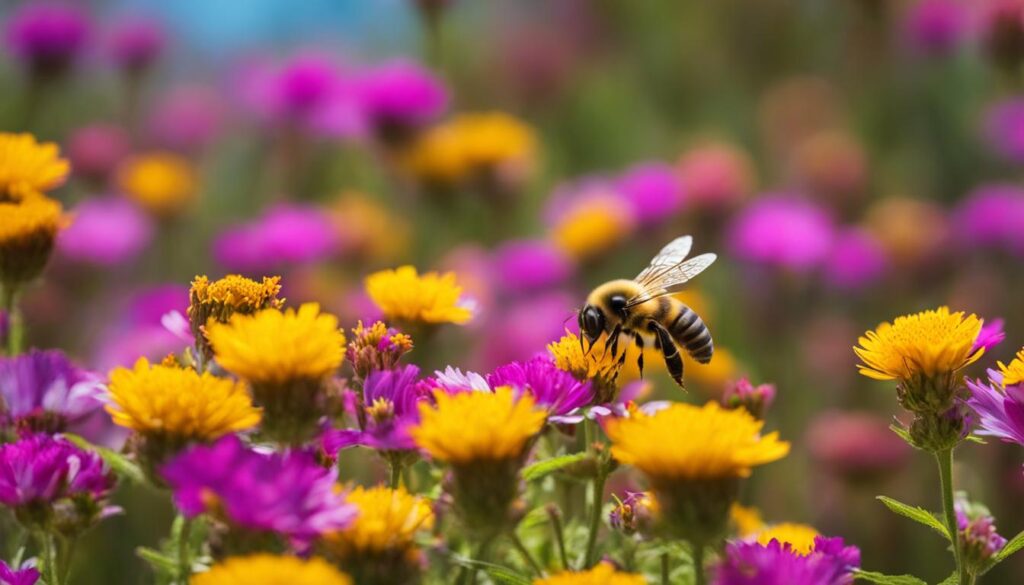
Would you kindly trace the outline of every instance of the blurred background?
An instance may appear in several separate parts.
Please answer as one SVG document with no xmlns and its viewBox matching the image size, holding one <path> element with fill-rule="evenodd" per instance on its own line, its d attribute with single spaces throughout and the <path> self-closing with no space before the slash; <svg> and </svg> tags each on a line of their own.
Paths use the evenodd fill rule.
<svg viewBox="0 0 1024 585">
<path fill-rule="evenodd" d="M 412 361 L 428 370 L 451 365 L 480 372 L 537 353 L 571 326 L 589 288 L 613 277 L 633 277 L 670 238 L 690 232 L 697 252 L 715 251 L 721 259 L 680 296 L 712 327 L 717 353 L 709 366 L 687 363 L 687 395 L 670 383 L 657 356 L 647 356 L 650 397 L 705 402 L 742 377 L 777 384 L 779 396 L 767 420 L 795 445 L 791 457 L 757 472 L 743 499 L 761 508 L 768 521 L 803 521 L 862 546 L 866 569 L 940 580 L 950 571 L 938 540 L 924 528 L 890 514 L 873 496 L 881 493 L 938 510 L 937 472 L 930 457 L 913 453 L 886 428 L 898 414 L 893 386 L 858 376 L 852 347 L 862 332 L 896 316 L 944 304 L 1005 322 L 1007 340 L 973 367 L 976 377 L 1024 344 L 1021 260 L 1024 256 L 1024 0 L 721 0 L 710 2 L 591 0 L 523 0 L 499 3 L 458 0 L 180 0 L 5 3 L 0 9 L 4 38 L 0 72 L 0 127 L 58 142 L 73 164 L 73 178 L 56 193 L 74 217 L 42 282 L 25 295 L 30 344 L 63 348 L 97 371 L 182 349 L 183 342 L 160 324 L 165 312 L 186 309 L 188 284 L 196 274 L 281 274 L 289 303 L 317 300 L 349 326 L 376 315 L 361 286 L 366 273 L 403 264 L 455 273 L 476 313 L 465 327 L 449 326 L 418 345 Z M 137 512 L 109 521 L 92 533 L 80 558 L 82 582 L 141 583 L 149 577 L 131 549 L 166 536 L 171 510 L 161 495 L 122 489 L 122 505 Z M 958 451 L 958 484 L 989 505 L 1004 536 L 1024 528 L 1021 449 L 992 443 Z M 1021 560 L 1003 564 L 988 582 L 1007 583 L 1023 571 Z M 357 473 L 377 472 L 356 460 Z"/>
</svg>

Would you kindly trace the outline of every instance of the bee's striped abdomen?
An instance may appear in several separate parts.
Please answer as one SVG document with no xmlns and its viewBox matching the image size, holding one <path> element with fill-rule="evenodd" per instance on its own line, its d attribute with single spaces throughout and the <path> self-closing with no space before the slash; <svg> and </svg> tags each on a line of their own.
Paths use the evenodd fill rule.
<svg viewBox="0 0 1024 585">
<path fill-rule="evenodd" d="M 713 353 L 713 341 L 709 330 L 701 318 L 694 311 L 680 302 L 678 308 L 678 314 L 674 317 L 669 325 L 669 330 L 674 340 L 680 345 L 685 348 L 692 358 L 700 363 L 705 364 L 711 360 Z"/>
</svg>

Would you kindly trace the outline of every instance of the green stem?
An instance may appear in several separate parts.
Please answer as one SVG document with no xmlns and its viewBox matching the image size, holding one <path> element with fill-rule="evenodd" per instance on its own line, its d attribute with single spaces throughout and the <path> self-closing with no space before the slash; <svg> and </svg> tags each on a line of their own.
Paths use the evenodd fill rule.
<svg viewBox="0 0 1024 585">
<path fill-rule="evenodd" d="M 669 585 L 670 571 L 670 560 L 667 552 L 662 553 L 660 558 L 661 576 L 661 585 Z"/>
<path fill-rule="evenodd" d="M 588 568 L 594 565 L 596 561 L 597 546 L 597 539 L 601 523 L 601 515 L 603 508 L 603 502 L 604 488 L 607 475 L 603 463 L 593 481 L 592 501 L 591 506 L 588 538 L 586 548 L 585 563 L 584 567 Z"/>
<path fill-rule="evenodd" d="M 549 519 L 562 566 L 563 570 L 569 570 L 570 566 L 566 550 L 563 527 L 558 509 L 550 505 L 547 509 Z"/>
<path fill-rule="evenodd" d="M 76 541 L 75 539 L 69 540 L 59 535 L 59 545 L 58 552 L 63 549 L 63 553 L 61 556 L 62 566 L 60 569 L 62 582 L 68 582 L 70 576 Z"/>
<path fill-rule="evenodd" d="M 952 475 L 953 449 L 946 449 L 935 453 L 939 469 L 944 516 L 952 545 L 957 573 L 959 574 L 959 583 L 968 584 L 968 577 L 962 561 L 959 539 L 959 532 L 955 513 L 954 494 L 952 482 Z"/>
<path fill-rule="evenodd" d="M 186 517 L 183 521 L 178 539 L 178 569 L 180 581 L 183 584 L 187 583 L 191 575 L 191 555 L 190 546 L 192 523 L 192 519 Z"/>
<path fill-rule="evenodd" d="M 480 542 L 474 555 L 471 560 L 481 561 L 485 561 L 490 545 L 494 541 L 494 536 L 490 535 L 483 538 Z M 458 581 L 459 585 L 475 585 L 477 577 L 477 568 L 474 566 L 468 568 L 464 568 Z"/>
<path fill-rule="evenodd" d="M 61 585 L 57 545 L 54 536 L 46 532 L 42 532 L 37 536 L 40 542 L 41 552 L 43 560 L 42 574 L 47 585 Z"/>
<path fill-rule="evenodd" d="M 694 543 L 692 549 L 692 559 L 695 578 L 695 585 L 706 585 L 706 578 L 704 565 L 705 547 L 702 543 Z"/>
<path fill-rule="evenodd" d="M 17 305 L 17 290 L 14 285 L 0 287 L 0 310 L 5 311 L 8 322 L 8 328 L 6 342 L 6 353 L 10 356 L 15 356 L 19 354 L 22 348 L 24 335 L 22 317 Z"/>
<path fill-rule="evenodd" d="M 543 570 L 538 562 L 533 557 L 533 556 L 513 529 L 509 534 L 510 538 L 514 546 L 523 558 L 529 565 L 535 576 L 539 577 L 543 577 Z"/>
<path fill-rule="evenodd" d="M 392 458 L 389 460 L 390 474 L 390 481 L 389 485 L 392 490 L 398 489 L 401 483 L 402 471 L 403 467 L 401 463 Z"/>
</svg>

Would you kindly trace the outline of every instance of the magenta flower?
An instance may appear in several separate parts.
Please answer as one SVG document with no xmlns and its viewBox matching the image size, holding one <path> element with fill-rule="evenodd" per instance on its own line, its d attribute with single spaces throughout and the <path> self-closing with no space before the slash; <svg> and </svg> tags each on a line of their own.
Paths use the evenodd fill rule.
<svg viewBox="0 0 1024 585">
<path fill-rule="evenodd" d="M 920 0 L 907 11 L 904 23 L 904 31 L 912 47 L 925 55 L 944 56 L 950 54 L 958 48 L 968 32 L 969 16 L 965 4 L 957 0 Z"/>
<path fill-rule="evenodd" d="M 485 328 L 491 331 L 501 331 L 502 335 L 486 335 L 480 350 L 481 362 L 485 367 L 493 367 L 517 360 L 524 360 L 545 352 L 546 345 L 553 339 L 557 339 L 564 333 L 564 324 L 567 318 L 574 324 L 575 320 L 574 305 L 580 299 L 561 291 L 553 291 L 538 295 L 525 296 L 522 300 L 509 301 L 505 304 L 502 311 L 492 313 Z"/>
<path fill-rule="evenodd" d="M 810 202 L 788 194 L 773 193 L 762 196 L 740 212 L 728 229 L 728 246 L 732 253 L 740 259 L 750 263 L 801 273 L 818 267 L 824 262 L 832 248 L 834 237 L 834 228 L 831 219 L 821 208 Z"/>
<path fill-rule="evenodd" d="M 797 554 L 788 544 L 784 545 L 775 540 L 766 545 L 750 542 L 735 542 L 727 545 L 725 555 L 719 566 L 714 569 L 712 583 L 716 585 L 851 585 L 854 581 L 853 570 L 860 566 L 860 550 L 853 546 L 846 546 L 841 538 L 827 538 L 819 536 L 815 540 L 814 549 L 807 555 Z"/>
<path fill-rule="evenodd" d="M 959 227 L 958 233 L 969 245 L 979 248 L 1000 250 L 1014 254 L 1024 254 L 1024 189 L 1010 183 L 994 183 L 980 186 L 969 193 L 959 205 L 956 211 L 956 222 Z M 1021 134 L 1022 144 L 1021 154 L 1024 158 L 1024 102 L 1022 102 Z"/>
<path fill-rule="evenodd" d="M 0 561 L 0 585 L 35 585 L 40 577 L 40 573 L 35 567 L 27 567 L 20 569 L 13 569 L 5 561 Z"/>
<path fill-rule="evenodd" d="M 1024 162 L 1024 98 L 1017 96 L 1001 100 L 991 105 L 986 112 L 983 121 L 982 134 L 988 146 L 993 152 L 1009 162 L 1016 163 Z"/>
<path fill-rule="evenodd" d="M 494 277 L 502 291 L 513 293 L 523 293 L 556 286 L 564 282 L 572 275 L 574 268 L 570 259 L 559 249 L 547 241 L 539 240 L 514 240 L 503 243 L 493 254 Z"/>
<path fill-rule="evenodd" d="M 69 3 L 46 1 L 23 3 L 11 14 L 7 24 L 7 43 L 10 50 L 25 62 L 34 74 L 51 75 L 62 73 L 81 53 L 91 33 L 91 25 L 87 16 L 78 6 Z"/>
<path fill-rule="evenodd" d="M 983 325 L 973 346 L 972 351 L 977 351 L 979 348 L 988 351 L 999 344 L 1005 339 L 1004 320 L 997 318 L 998 319 L 987 320 L 983 321 Z"/>
<path fill-rule="evenodd" d="M 294 451 L 283 454 L 262 452 L 245 447 L 237 436 L 228 436 L 209 446 L 197 446 L 176 457 L 163 467 L 162 474 L 172 489 L 177 506 L 188 518 L 216 510 L 234 528 L 257 533 L 272 533 L 280 535 L 297 548 L 303 548 L 320 535 L 346 527 L 355 517 L 356 511 L 336 489 L 337 473 L 335 468 L 323 468 L 310 452 Z"/>
<path fill-rule="evenodd" d="M 722 400 L 724 406 L 733 409 L 742 407 L 755 417 L 763 419 L 766 412 L 771 406 L 774 401 L 777 392 L 774 384 L 762 384 L 755 386 L 745 376 L 735 383 L 728 386 L 725 391 Z"/>
<path fill-rule="evenodd" d="M 77 531 L 118 510 L 103 505 L 114 487 L 115 478 L 97 454 L 80 449 L 67 440 L 46 435 L 34 435 L 0 446 L 0 503 L 13 508 L 29 507 L 32 511 L 27 517 L 39 522 L 55 521 L 62 530 Z"/>
<path fill-rule="evenodd" d="M 224 107 L 219 96 L 208 87 L 186 85 L 175 88 L 161 96 L 156 103 L 147 119 L 146 127 L 149 135 L 155 143 L 171 149 L 186 152 L 198 151 L 210 144 L 217 136 L 221 129 L 225 115 Z"/>
<path fill-rule="evenodd" d="M 72 170 L 75 175 L 99 182 L 106 180 L 128 154 L 131 148 L 129 135 L 122 127 L 109 124 L 95 124 L 79 128 L 72 133 L 69 139 L 67 153 L 71 163 Z"/>
<path fill-rule="evenodd" d="M 337 237 L 329 219 L 318 208 L 289 204 L 282 204 L 272 208 L 253 222 L 225 230 L 214 242 L 214 255 L 218 262 L 230 270 L 246 273 L 263 273 L 290 266 L 322 260 L 334 253 L 337 246 Z"/>
<path fill-rule="evenodd" d="M 855 290 L 874 284 L 884 275 L 888 266 L 888 259 L 882 245 L 867 231 L 857 228 L 849 228 L 837 233 L 827 258 L 823 265 L 824 279 L 829 285 L 842 290 Z"/>
<path fill-rule="evenodd" d="M 684 154 L 677 165 L 685 194 L 684 198 L 687 203 L 704 209 L 721 210 L 730 208 L 747 197 L 752 189 L 753 179 L 749 161 L 744 153 L 730 145 L 722 144 L 713 144 L 692 149 Z"/>
<path fill-rule="evenodd" d="M 549 420 L 555 423 L 578 423 L 584 418 L 576 413 L 582 408 L 590 404 L 594 399 L 594 392 L 590 382 L 580 382 L 571 374 L 557 368 L 552 359 L 546 356 L 538 356 L 524 362 L 513 362 L 498 368 L 485 379 L 491 387 L 508 386 L 531 395 L 537 404 L 547 409 L 550 415 Z"/>
<path fill-rule="evenodd" d="M 107 267 L 113 267 L 133 261 L 149 245 L 153 235 L 153 227 L 148 215 L 125 199 L 112 197 L 85 200 L 73 210 L 74 220 L 70 226 L 60 232 L 57 242 L 57 251 L 61 257 L 78 262 Z"/>
<path fill-rule="evenodd" d="M 372 371 L 366 378 L 363 389 L 363 405 L 366 425 L 364 430 L 348 429 L 329 430 L 322 439 L 323 450 L 330 456 L 334 457 L 339 449 L 359 445 L 386 451 L 407 451 L 416 449 L 416 445 L 409 433 L 409 429 L 419 421 L 418 403 L 430 397 L 428 389 L 418 384 L 419 368 L 411 364 L 391 370 Z"/>
<path fill-rule="evenodd" d="M 378 130 L 385 135 L 392 131 L 420 127 L 438 118 L 448 106 L 448 93 L 442 81 L 432 72 L 420 65 L 406 60 L 395 60 L 373 68 L 367 72 L 358 80 L 357 89 L 360 101 L 369 119 Z"/>
<path fill-rule="evenodd" d="M 0 429 L 13 427 L 41 432 L 58 432 L 70 430 L 94 415 L 102 415 L 102 398 L 106 390 L 98 376 L 77 367 L 62 353 L 56 350 L 42 351 L 34 349 L 20 356 L 0 358 Z"/>
<path fill-rule="evenodd" d="M 108 40 L 110 57 L 115 64 L 127 72 L 133 74 L 141 72 L 149 68 L 159 57 L 166 45 L 166 35 L 162 26 L 156 21 L 143 18 L 135 17 L 122 20 L 114 25 Z"/>
<path fill-rule="evenodd" d="M 131 366 L 140 356 L 158 361 L 168 354 L 181 352 L 186 344 L 179 336 L 165 328 L 162 322 L 165 316 L 173 312 L 186 313 L 189 302 L 188 288 L 179 284 L 156 285 L 134 293 L 121 301 L 128 309 L 122 313 L 122 318 L 111 324 L 100 334 L 96 346 L 96 354 L 91 362 L 102 372 L 117 366 Z"/>
<path fill-rule="evenodd" d="M 988 374 L 988 383 L 978 380 L 967 380 L 967 385 L 972 394 L 966 403 L 979 416 L 979 435 L 998 437 L 1004 441 L 1024 445 L 1024 384 L 1016 384 L 1003 388 L 1003 376 L 1001 372 L 989 369 Z"/>
<path fill-rule="evenodd" d="M 673 168 L 668 164 L 654 162 L 634 165 L 616 179 L 616 190 L 631 206 L 636 219 L 640 225 L 651 225 L 666 222 L 679 212 L 684 204 L 682 185 Z"/>
</svg>

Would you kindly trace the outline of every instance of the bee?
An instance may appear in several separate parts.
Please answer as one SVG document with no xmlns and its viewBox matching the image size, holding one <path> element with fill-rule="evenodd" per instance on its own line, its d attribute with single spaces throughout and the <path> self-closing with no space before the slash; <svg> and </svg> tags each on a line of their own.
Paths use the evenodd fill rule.
<svg viewBox="0 0 1024 585">
<path fill-rule="evenodd" d="M 681 289 L 684 284 L 710 266 L 718 257 L 711 252 L 686 260 L 693 243 L 692 236 L 682 236 L 667 244 L 636 278 L 615 280 L 600 285 L 588 295 L 586 305 L 578 311 L 577 319 L 582 336 L 591 347 L 603 334 L 608 334 L 605 349 L 611 351 L 613 356 L 619 356 L 618 367 L 624 363 L 626 354 L 625 348 L 618 354 L 619 338 L 625 336 L 641 349 L 638 360 L 641 376 L 643 371 L 643 348 L 651 342 L 663 355 L 669 374 L 680 387 L 685 389 L 683 381 L 683 362 L 678 348 L 683 347 L 698 363 L 706 364 L 711 360 L 714 349 L 710 331 L 698 314 L 671 295 Z"/>
</svg>

